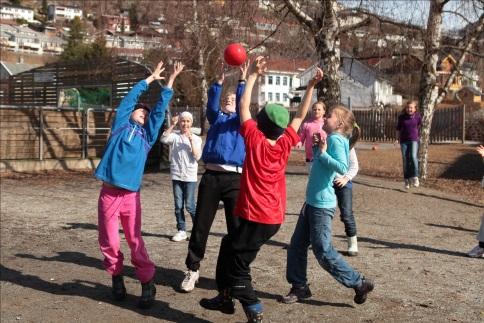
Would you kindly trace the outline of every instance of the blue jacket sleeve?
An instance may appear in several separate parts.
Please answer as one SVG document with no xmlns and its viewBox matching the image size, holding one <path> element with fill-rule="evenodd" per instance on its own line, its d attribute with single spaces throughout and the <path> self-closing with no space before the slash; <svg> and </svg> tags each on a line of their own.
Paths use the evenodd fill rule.
<svg viewBox="0 0 484 323">
<path fill-rule="evenodd" d="M 237 87 L 236 94 L 236 113 L 238 116 L 240 109 L 240 100 L 245 89 L 245 82 L 239 82 Z"/>
<path fill-rule="evenodd" d="M 122 100 L 119 105 L 116 111 L 116 115 L 113 122 L 112 128 L 113 130 L 123 124 L 129 121 L 132 112 L 137 103 L 140 96 L 147 90 L 148 86 L 145 80 L 141 80 L 134 86 Z"/>
<path fill-rule="evenodd" d="M 171 99 L 173 95 L 173 90 L 169 88 L 163 87 L 160 93 L 160 97 L 154 108 L 150 113 L 148 122 L 146 123 L 144 127 L 146 131 L 147 139 L 150 146 L 152 146 L 156 140 L 158 136 L 159 131 L 163 123 L 165 116 L 166 110 Z"/>
<path fill-rule="evenodd" d="M 341 174 L 345 174 L 348 170 L 348 164 L 347 155 L 344 144 L 340 139 L 335 139 L 328 142 L 328 147 L 327 151 L 321 154 L 316 146 L 313 149 L 313 155 L 317 157 L 317 161 L 322 163 L 324 167 Z"/>
<path fill-rule="evenodd" d="M 210 125 L 212 125 L 215 121 L 219 113 L 220 107 L 220 99 L 222 91 L 222 85 L 218 84 L 219 83 L 215 83 L 209 88 L 208 93 L 207 108 L 206 113 L 207 119 Z"/>
</svg>

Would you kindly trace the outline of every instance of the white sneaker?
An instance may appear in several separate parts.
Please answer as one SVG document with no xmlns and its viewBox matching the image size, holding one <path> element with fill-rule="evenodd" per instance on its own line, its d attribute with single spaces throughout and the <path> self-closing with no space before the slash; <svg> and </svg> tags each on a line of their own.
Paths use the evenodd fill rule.
<svg viewBox="0 0 484 323">
<path fill-rule="evenodd" d="M 349 256 L 357 256 L 358 254 L 357 237 L 358 236 L 352 236 L 354 237 L 349 237 L 347 238 L 348 242 L 348 249 L 347 251 Z"/>
<path fill-rule="evenodd" d="M 198 283 L 199 275 L 199 271 L 191 271 L 189 270 L 185 272 L 185 277 L 181 284 L 180 289 L 186 292 L 191 292 L 195 287 L 195 283 Z"/>
<path fill-rule="evenodd" d="M 484 258 L 484 248 L 483 248 L 478 245 L 477 244 L 468 254 L 468 256 L 474 258 Z"/>
<path fill-rule="evenodd" d="M 411 180 L 412 186 L 415 187 L 419 187 L 419 178 L 417 177 L 413 177 Z"/>
<path fill-rule="evenodd" d="M 409 179 L 405 179 L 404 182 L 405 189 L 410 189 L 410 181 Z"/>
<path fill-rule="evenodd" d="M 187 236 L 186 231 L 179 230 L 174 236 L 173 236 L 171 240 L 175 242 L 183 241 L 187 239 Z"/>
</svg>

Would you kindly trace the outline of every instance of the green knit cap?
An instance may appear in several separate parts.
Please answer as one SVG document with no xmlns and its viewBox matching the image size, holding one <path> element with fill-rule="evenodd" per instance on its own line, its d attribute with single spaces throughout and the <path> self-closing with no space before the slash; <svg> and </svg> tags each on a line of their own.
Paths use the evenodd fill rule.
<svg viewBox="0 0 484 323">
<path fill-rule="evenodd" d="M 282 128 L 286 128 L 289 122 L 289 113 L 287 109 L 280 105 L 278 104 L 270 103 L 265 106 L 265 109 L 266 113 L 271 121 L 279 127 Z"/>
</svg>

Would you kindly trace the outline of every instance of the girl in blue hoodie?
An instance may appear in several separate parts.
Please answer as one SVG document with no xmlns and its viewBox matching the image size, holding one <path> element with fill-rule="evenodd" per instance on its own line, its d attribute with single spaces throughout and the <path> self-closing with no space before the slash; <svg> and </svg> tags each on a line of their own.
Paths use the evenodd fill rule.
<svg viewBox="0 0 484 323">
<path fill-rule="evenodd" d="M 164 121 L 166 109 L 173 94 L 172 86 L 176 77 L 183 69 L 184 65 L 179 62 L 175 63 L 173 72 L 170 76 L 166 87 L 161 88 L 160 99 L 152 110 L 146 105 L 138 102 L 139 97 L 147 90 L 150 83 L 164 78 L 159 75 L 164 71 L 163 62 L 160 62 L 150 77 L 137 83 L 122 100 L 116 112 L 116 116 L 113 122 L 111 133 L 102 158 L 95 172 L 95 177 L 103 182 L 98 203 L 98 228 L 100 249 L 104 256 L 104 267 L 112 276 L 113 295 L 116 300 L 122 300 L 127 296 L 122 274 L 124 256 L 120 250 L 119 221 L 121 222 L 126 239 L 131 250 L 131 261 L 135 268 L 135 272 L 142 285 L 142 293 L 138 306 L 142 308 L 149 308 L 154 302 L 156 292 L 154 281 L 155 266 L 149 258 L 141 234 L 141 212 L 140 189 L 144 168 L 148 153 L 158 136 L 159 131 Z"/>
<path fill-rule="evenodd" d="M 354 270 L 334 248 L 332 244 L 332 222 L 336 208 L 337 201 L 333 185 L 336 173 L 344 174 L 348 171 L 349 155 L 349 136 L 357 136 L 358 132 L 354 133 L 355 118 L 352 112 L 342 106 L 335 106 L 326 113 L 323 128 L 329 136 L 325 140 L 316 135 L 313 139 L 313 162 L 308 181 L 306 193 L 306 201 L 302 209 L 288 248 L 287 259 L 287 281 L 293 285 L 288 295 L 282 298 L 282 303 L 293 303 L 312 296 L 307 283 L 307 258 L 308 248 L 310 244 L 320 265 L 338 281 L 346 287 L 355 289 L 354 303 L 361 304 L 365 302 L 368 294 L 375 287 L 372 281 L 363 277 L 358 271 Z"/>
</svg>

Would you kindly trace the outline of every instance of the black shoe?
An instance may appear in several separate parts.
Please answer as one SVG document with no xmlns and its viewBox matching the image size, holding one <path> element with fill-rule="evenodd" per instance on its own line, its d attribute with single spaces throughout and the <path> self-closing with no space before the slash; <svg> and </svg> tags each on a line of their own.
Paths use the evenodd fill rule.
<svg viewBox="0 0 484 323">
<path fill-rule="evenodd" d="M 156 290 L 154 282 L 154 279 L 153 279 L 146 283 L 142 283 L 142 293 L 139 300 L 138 304 L 138 308 L 139 307 L 143 309 L 147 309 L 151 307 L 154 303 L 155 300 Z"/>
<path fill-rule="evenodd" d="M 366 300 L 368 295 L 374 288 L 374 283 L 370 280 L 363 277 L 361 286 L 354 288 L 355 291 L 354 302 L 358 304 L 363 304 Z"/>
<path fill-rule="evenodd" d="M 287 295 L 282 297 L 280 300 L 283 303 L 287 304 L 291 304 L 300 301 L 300 300 L 310 298 L 312 295 L 308 285 L 304 285 L 306 286 L 298 287 L 292 287 Z"/>
<path fill-rule="evenodd" d="M 261 302 L 254 304 L 246 306 L 243 307 L 245 313 L 248 320 L 248 323 L 262 323 L 263 317 L 263 308 Z"/>
<path fill-rule="evenodd" d="M 233 299 L 229 296 L 224 296 L 224 294 L 220 293 L 215 297 L 210 299 L 206 298 L 201 299 L 199 303 L 203 308 L 210 310 L 214 310 L 219 311 L 226 314 L 234 314 L 235 312 L 235 304 Z"/>
<path fill-rule="evenodd" d="M 127 295 L 126 289 L 124 283 L 123 277 L 122 275 L 118 275 L 116 276 L 112 276 L 112 293 L 113 297 L 116 301 L 120 301 L 125 299 Z"/>
</svg>

